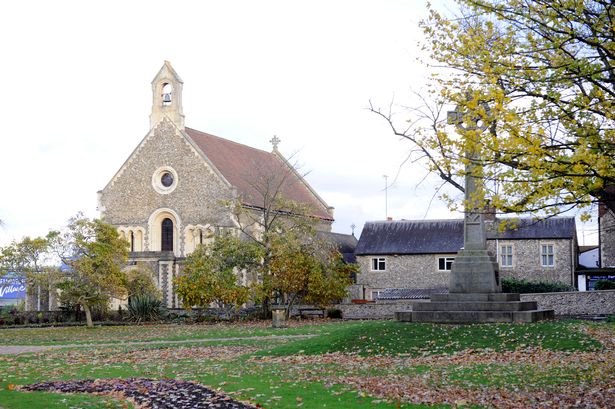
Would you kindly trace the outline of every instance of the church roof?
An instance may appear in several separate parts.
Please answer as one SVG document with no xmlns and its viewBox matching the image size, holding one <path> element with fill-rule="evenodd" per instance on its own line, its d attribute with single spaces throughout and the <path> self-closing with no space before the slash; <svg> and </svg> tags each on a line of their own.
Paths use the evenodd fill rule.
<svg viewBox="0 0 615 409">
<path fill-rule="evenodd" d="M 390 254 L 438 254 L 455 253 L 463 247 L 463 220 L 459 219 L 451 220 L 419 220 L 383 221 L 367 222 L 362 231 L 356 250 L 355 255 Z M 543 239 L 573 239 L 576 234 L 575 218 L 571 217 L 559 217 L 538 221 L 531 219 L 511 219 L 515 225 L 515 229 L 511 226 L 502 232 L 498 232 L 499 219 L 494 223 L 488 223 L 487 239 L 512 240 Z"/>
<path fill-rule="evenodd" d="M 355 263 L 356 261 L 355 251 L 358 241 L 353 234 L 347 234 L 331 232 L 321 231 L 317 232 L 318 236 L 331 241 L 336 245 L 338 251 L 342 254 L 343 258 L 346 263 Z"/>
<path fill-rule="evenodd" d="M 275 152 L 267 152 L 196 130 L 186 127 L 185 132 L 230 184 L 236 188 L 244 205 L 259 207 L 263 207 L 263 190 L 268 189 L 270 194 L 277 191 L 285 198 L 296 202 L 310 205 L 314 210 L 314 216 L 327 220 L 333 220 L 332 216 L 327 212 L 327 204 L 307 184 L 303 179 L 281 155 Z"/>
</svg>

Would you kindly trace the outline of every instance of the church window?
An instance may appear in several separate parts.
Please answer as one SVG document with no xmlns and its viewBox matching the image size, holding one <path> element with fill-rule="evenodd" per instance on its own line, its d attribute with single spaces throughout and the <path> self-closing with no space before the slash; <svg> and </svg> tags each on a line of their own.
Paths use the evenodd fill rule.
<svg viewBox="0 0 615 409">
<path fill-rule="evenodd" d="M 375 257 L 371 259 L 372 263 L 371 268 L 372 271 L 386 271 L 386 258 L 384 257 Z"/>
<path fill-rule="evenodd" d="M 174 191 L 178 184 L 178 174 L 172 167 L 168 166 L 161 166 L 153 173 L 152 178 L 152 186 L 157 193 L 164 194 L 168 194 Z"/>
<path fill-rule="evenodd" d="M 161 183 L 164 187 L 168 188 L 169 187 L 173 184 L 174 179 L 172 174 L 169 172 L 164 172 L 161 177 Z"/>
<path fill-rule="evenodd" d="M 130 251 L 133 252 L 135 251 L 135 236 L 133 231 L 131 231 L 130 234 Z"/>
<path fill-rule="evenodd" d="M 162 221 L 161 228 L 161 251 L 173 251 L 173 223 L 171 219 L 166 218 Z"/>
<path fill-rule="evenodd" d="M 438 271 L 451 271 L 453 262 L 454 262 L 455 257 L 439 257 L 438 260 Z"/>
</svg>

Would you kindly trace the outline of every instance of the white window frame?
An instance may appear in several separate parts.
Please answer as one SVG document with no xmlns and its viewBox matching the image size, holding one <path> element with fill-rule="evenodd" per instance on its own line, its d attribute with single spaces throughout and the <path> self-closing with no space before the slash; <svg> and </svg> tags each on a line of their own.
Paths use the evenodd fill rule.
<svg viewBox="0 0 615 409">
<path fill-rule="evenodd" d="M 446 272 L 450 272 L 452 268 L 452 265 L 456 257 L 452 256 L 439 256 L 436 258 L 437 266 L 437 271 Z M 440 261 L 444 259 L 444 269 L 440 269 Z M 450 263 L 450 268 L 446 268 L 448 263 Z"/>
<path fill-rule="evenodd" d="M 499 263 L 500 267 L 505 267 L 507 268 L 514 267 L 514 246 L 511 244 L 500 244 L 499 252 L 500 256 Z M 505 251 L 505 249 L 509 249 L 509 252 Z M 505 263 L 505 260 L 510 261 Z"/>
<path fill-rule="evenodd" d="M 555 267 L 555 247 L 554 243 L 540 243 L 540 262 L 542 267 L 549 267 L 547 268 Z M 551 259 L 549 264 L 549 255 Z M 551 251 L 549 253 L 549 246 Z"/>
<path fill-rule="evenodd" d="M 384 291 L 381 289 L 371 289 L 370 292 L 370 296 L 372 301 L 376 301 L 378 298 L 380 293 Z"/>
<path fill-rule="evenodd" d="M 370 261 L 370 270 L 373 271 L 386 271 L 386 266 L 387 262 L 386 257 L 372 257 Z"/>
</svg>

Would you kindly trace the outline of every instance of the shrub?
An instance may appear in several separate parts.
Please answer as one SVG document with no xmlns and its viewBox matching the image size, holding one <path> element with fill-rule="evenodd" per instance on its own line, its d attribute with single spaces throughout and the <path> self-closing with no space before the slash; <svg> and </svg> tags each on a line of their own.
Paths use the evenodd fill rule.
<svg viewBox="0 0 615 409">
<path fill-rule="evenodd" d="M 128 312 L 129 320 L 139 323 L 159 320 L 163 313 L 163 309 L 162 302 L 158 299 L 149 295 L 144 295 L 142 296 L 138 296 L 132 297 L 128 306 Z"/>
<path fill-rule="evenodd" d="M 608 280 L 604 279 L 606 280 L 598 280 L 595 284 L 595 290 L 611 290 L 615 289 L 615 281 L 613 280 Z"/>
<path fill-rule="evenodd" d="M 343 318 L 343 315 L 341 310 L 339 309 L 328 309 L 326 315 L 328 318 L 339 319 Z"/>
<path fill-rule="evenodd" d="M 512 278 L 504 278 L 502 281 L 502 292 L 507 293 L 541 293 L 558 292 L 577 291 L 571 286 L 563 283 L 541 282 L 532 282 L 530 281 Z"/>
</svg>

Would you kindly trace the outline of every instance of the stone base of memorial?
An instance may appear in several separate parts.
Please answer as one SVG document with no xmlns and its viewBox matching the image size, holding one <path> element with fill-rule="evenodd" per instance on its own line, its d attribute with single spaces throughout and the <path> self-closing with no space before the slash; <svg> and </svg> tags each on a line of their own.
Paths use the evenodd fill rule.
<svg viewBox="0 0 615 409">
<path fill-rule="evenodd" d="M 510 293 L 470 293 L 456 294 L 448 294 L 432 295 L 430 302 L 413 303 L 411 311 L 399 311 L 394 314 L 398 321 L 411 322 L 454 323 L 520 323 L 535 322 L 554 318 L 554 310 L 542 310 L 537 308 L 537 303 L 533 301 L 520 301 L 520 294 Z"/>
<path fill-rule="evenodd" d="M 512 293 L 501 293 L 501 289 L 497 264 L 491 255 L 485 250 L 462 250 L 458 253 L 452 268 L 448 294 L 431 295 L 430 302 L 422 302 L 412 303 L 412 311 L 399 311 L 395 313 L 396 320 L 407 322 L 455 323 L 520 323 L 541 321 L 554 318 L 554 310 L 540 310 L 534 301 L 520 301 L 520 294 Z"/>
</svg>

